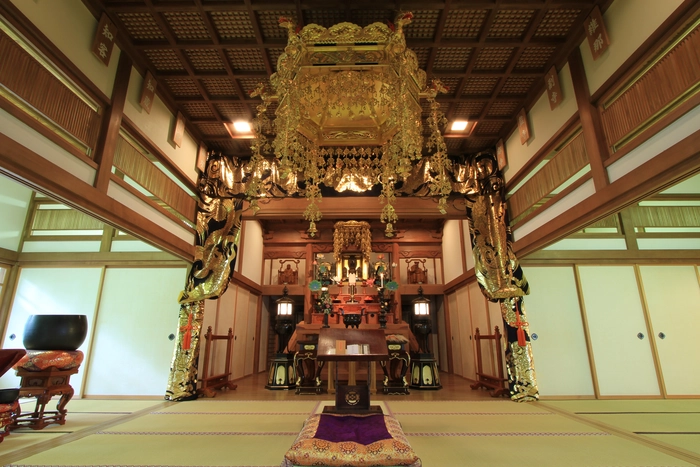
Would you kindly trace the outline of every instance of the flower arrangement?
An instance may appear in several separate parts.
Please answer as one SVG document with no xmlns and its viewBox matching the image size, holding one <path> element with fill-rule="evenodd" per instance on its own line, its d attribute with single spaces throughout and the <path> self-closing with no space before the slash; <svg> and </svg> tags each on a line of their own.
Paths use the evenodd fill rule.
<svg viewBox="0 0 700 467">
<path fill-rule="evenodd" d="M 390 291 L 396 291 L 398 288 L 398 284 L 397 282 L 392 280 L 386 283 L 386 288 Z"/>
</svg>

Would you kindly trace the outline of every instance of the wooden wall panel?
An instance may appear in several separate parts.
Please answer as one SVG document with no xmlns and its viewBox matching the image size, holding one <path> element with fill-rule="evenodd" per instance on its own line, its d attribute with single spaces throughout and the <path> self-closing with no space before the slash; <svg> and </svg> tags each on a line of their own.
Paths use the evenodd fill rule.
<svg viewBox="0 0 700 467">
<path fill-rule="evenodd" d="M 451 293 L 447 297 L 449 312 L 451 336 L 450 334 L 450 344 L 452 348 L 452 370 L 454 374 L 463 375 L 464 371 L 462 365 L 461 341 L 462 337 L 468 340 L 467 336 L 463 336 L 461 332 L 459 306 L 456 293 Z"/>
</svg>

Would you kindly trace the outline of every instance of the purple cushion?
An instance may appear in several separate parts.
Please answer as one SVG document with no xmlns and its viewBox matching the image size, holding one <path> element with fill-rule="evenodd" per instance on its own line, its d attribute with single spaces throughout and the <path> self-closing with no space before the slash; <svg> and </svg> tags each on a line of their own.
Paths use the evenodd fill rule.
<svg viewBox="0 0 700 467">
<path fill-rule="evenodd" d="M 315 435 L 315 438 L 333 442 L 346 442 L 351 441 L 364 445 L 368 445 L 378 441 L 392 438 L 387 429 L 385 424 L 383 415 L 353 416 L 354 415 L 341 416 L 326 414 L 322 414 L 320 420 L 318 428 Z"/>
</svg>

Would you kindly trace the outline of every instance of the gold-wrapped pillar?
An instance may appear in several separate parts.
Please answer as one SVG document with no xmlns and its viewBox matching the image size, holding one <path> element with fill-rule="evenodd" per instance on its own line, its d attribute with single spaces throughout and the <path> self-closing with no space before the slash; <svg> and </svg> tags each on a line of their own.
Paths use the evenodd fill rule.
<svg viewBox="0 0 700 467">
<path fill-rule="evenodd" d="M 207 183 L 205 178 L 200 183 L 200 198 L 197 215 L 197 243 L 195 251 L 195 259 L 188 273 L 185 288 L 180 296 L 180 310 L 177 337 L 165 396 L 166 400 L 180 401 L 196 398 L 199 347 L 200 341 L 199 336 L 203 319 L 204 300 L 217 298 L 226 291 L 234 268 L 240 238 L 242 207 L 242 200 L 227 198 L 210 198 L 202 188 Z M 212 176 L 213 164 L 209 164 L 207 176 Z"/>
<path fill-rule="evenodd" d="M 467 215 L 469 223 L 475 267 L 475 274 L 483 294 L 491 301 L 500 303 L 506 336 L 505 351 L 511 399 L 518 402 L 537 400 L 539 396 L 535 375 L 534 364 L 522 297 L 529 293 L 529 285 L 513 251 L 507 221 L 504 191 L 505 182 L 497 168 L 496 156 L 489 152 L 476 154 L 471 161 L 469 168 L 469 183 L 470 190 L 467 194 Z"/>
<path fill-rule="evenodd" d="M 505 358 L 509 383 L 509 391 L 511 399 L 518 402 L 536 401 L 539 397 L 531 345 L 524 304 L 521 297 L 514 297 L 500 301 L 506 339 L 505 346 Z M 522 330 L 522 336 L 518 338 L 518 329 Z"/>
</svg>

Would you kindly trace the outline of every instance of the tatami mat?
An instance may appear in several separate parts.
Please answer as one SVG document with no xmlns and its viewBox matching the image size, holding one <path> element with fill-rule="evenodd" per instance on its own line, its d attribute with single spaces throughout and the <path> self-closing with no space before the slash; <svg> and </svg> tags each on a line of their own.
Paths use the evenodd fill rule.
<svg viewBox="0 0 700 467">
<path fill-rule="evenodd" d="M 461 466 L 487 467 L 516 465 L 546 467 L 686 467 L 700 464 L 699 435 L 688 434 L 700 430 L 700 401 L 657 400 L 645 401 L 554 401 L 518 404 L 505 399 L 466 401 L 411 401 L 398 398 L 371 401 L 398 419 L 412 446 L 426 467 Z M 331 395 L 296 400 L 291 393 L 288 400 L 241 400 L 207 399 L 176 403 L 152 401 L 111 401 L 81 400 L 71 401 L 66 426 L 53 425 L 40 432 L 14 431 L 0 446 L 0 465 L 25 466 L 117 466 L 278 466 L 309 415 L 322 411 L 324 406 L 334 404 Z M 650 432 L 668 432 L 672 430 L 681 434 L 635 434 Z"/>
</svg>

